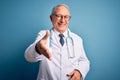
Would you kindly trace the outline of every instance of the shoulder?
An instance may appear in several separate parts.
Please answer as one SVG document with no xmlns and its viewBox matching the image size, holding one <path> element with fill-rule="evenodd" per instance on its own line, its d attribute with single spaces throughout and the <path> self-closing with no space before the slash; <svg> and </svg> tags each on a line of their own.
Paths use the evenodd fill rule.
<svg viewBox="0 0 120 80">
<path fill-rule="evenodd" d="M 77 34 L 73 32 L 70 33 L 72 34 L 70 34 L 72 38 L 76 41 L 82 41 L 81 35 L 80 37 L 78 34 Z"/>
</svg>

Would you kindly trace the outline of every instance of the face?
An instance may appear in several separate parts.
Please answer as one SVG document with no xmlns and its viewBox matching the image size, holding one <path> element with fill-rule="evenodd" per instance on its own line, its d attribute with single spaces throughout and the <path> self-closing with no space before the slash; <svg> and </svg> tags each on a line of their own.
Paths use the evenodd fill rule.
<svg viewBox="0 0 120 80">
<path fill-rule="evenodd" d="M 54 28 L 59 32 L 61 33 L 65 32 L 68 27 L 69 23 L 70 15 L 69 11 L 66 7 L 62 6 L 60 6 L 56 8 L 55 9 L 54 13 L 50 16 L 50 18 Z"/>
</svg>

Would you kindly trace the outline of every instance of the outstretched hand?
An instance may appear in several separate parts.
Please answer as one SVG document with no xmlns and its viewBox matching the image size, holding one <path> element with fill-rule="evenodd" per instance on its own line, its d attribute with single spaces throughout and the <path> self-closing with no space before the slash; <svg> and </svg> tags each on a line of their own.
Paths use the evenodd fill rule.
<svg viewBox="0 0 120 80">
<path fill-rule="evenodd" d="M 47 29 L 46 34 L 36 45 L 36 46 L 38 50 L 39 54 L 42 54 L 50 60 L 51 60 L 51 56 L 52 56 L 50 51 L 49 50 L 46 45 L 48 37 L 50 36 L 50 31 L 48 30 Z"/>
</svg>

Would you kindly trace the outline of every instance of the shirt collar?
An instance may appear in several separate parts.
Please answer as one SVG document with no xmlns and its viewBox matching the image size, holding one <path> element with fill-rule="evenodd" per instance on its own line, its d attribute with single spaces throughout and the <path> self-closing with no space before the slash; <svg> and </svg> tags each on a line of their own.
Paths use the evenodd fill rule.
<svg viewBox="0 0 120 80">
<path fill-rule="evenodd" d="M 67 31 L 69 30 L 67 29 L 63 34 L 65 38 L 68 36 Z M 59 32 L 55 29 L 53 29 L 58 36 L 59 36 L 60 32 Z"/>
</svg>

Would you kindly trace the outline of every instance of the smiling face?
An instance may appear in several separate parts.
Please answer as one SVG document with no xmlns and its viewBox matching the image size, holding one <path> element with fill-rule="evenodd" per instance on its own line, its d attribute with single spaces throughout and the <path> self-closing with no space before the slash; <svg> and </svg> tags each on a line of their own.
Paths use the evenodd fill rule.
<svg viewBox="0 0 120 80">
<path fill-rule="evenodd" d="M 59 32 L 62 33 L 64 33 L 68 27 L 69 23 L 70 16 L 70 12 L 69 12 L 68 8 L 62 5 L 57 7 L 53 10 L 55 11 L 50 15 L 50 18 L 54 28 Z"/>
</svg>

